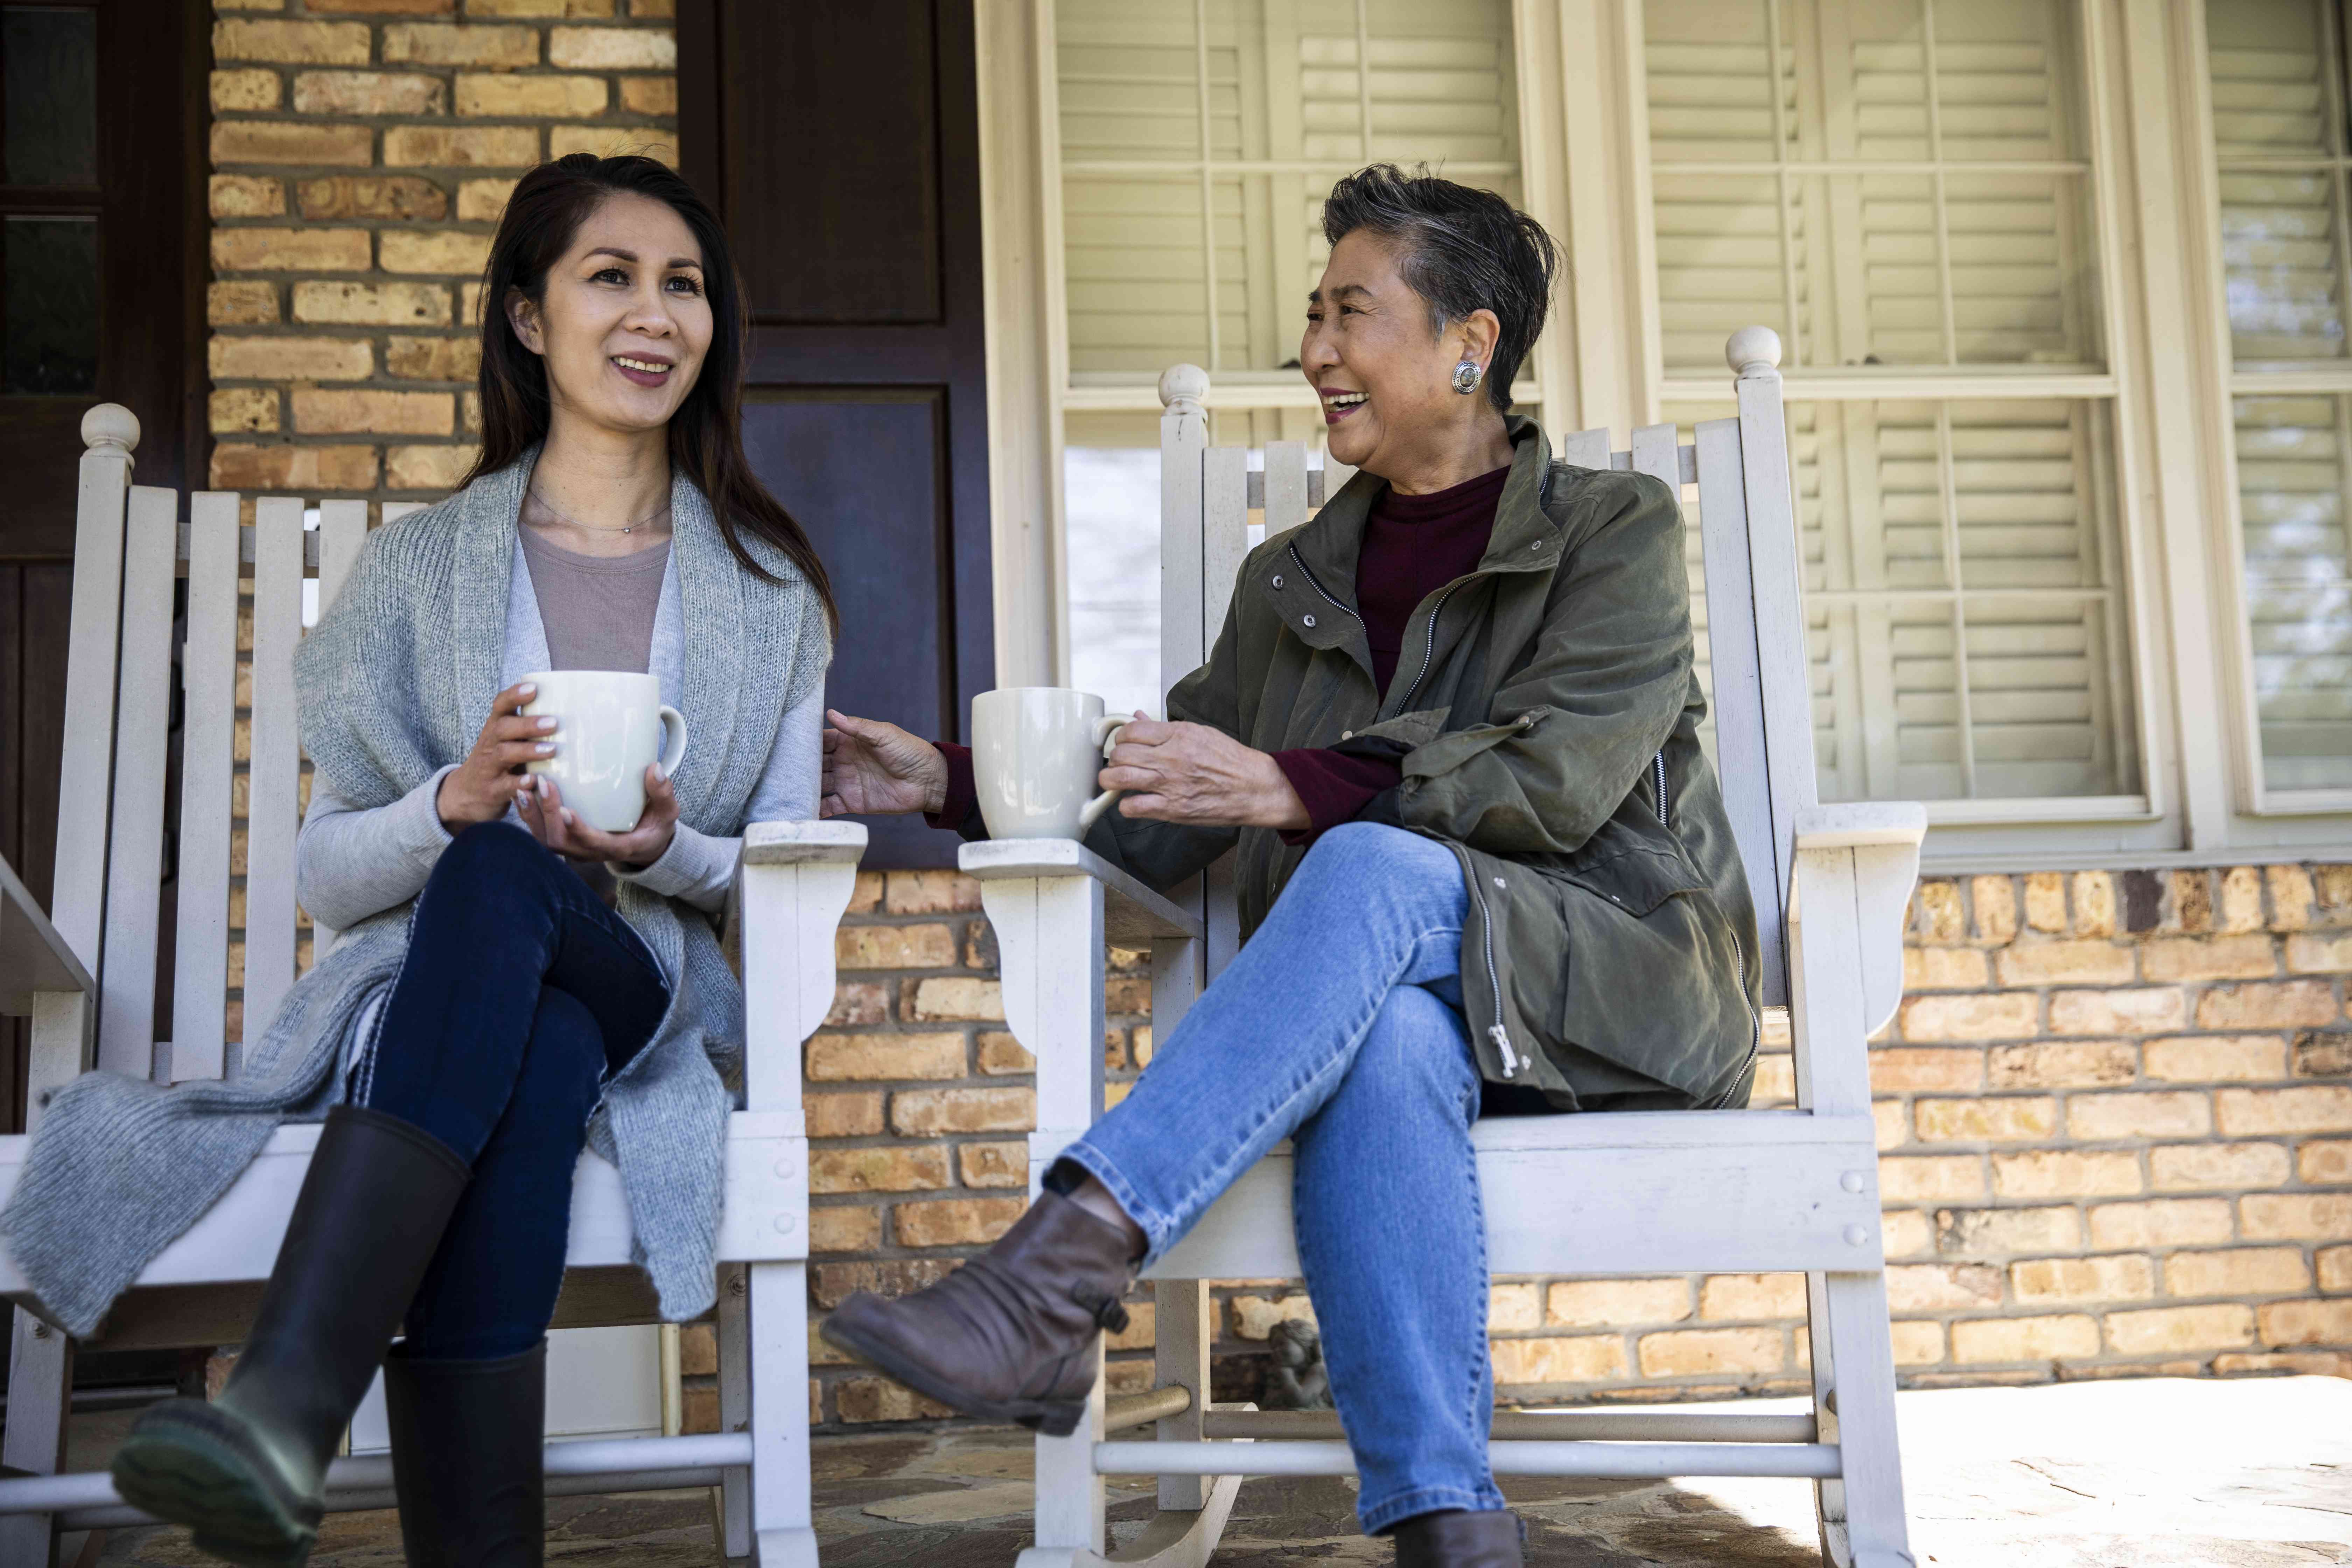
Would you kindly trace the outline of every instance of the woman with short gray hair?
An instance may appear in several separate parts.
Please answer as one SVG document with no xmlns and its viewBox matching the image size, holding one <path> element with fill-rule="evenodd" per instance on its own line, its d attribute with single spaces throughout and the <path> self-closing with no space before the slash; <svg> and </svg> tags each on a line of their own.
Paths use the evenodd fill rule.
<svg viewBox="0 0 2352 1568">
<path fill-rule="evenodd" d="M 1087 843 L 1146 884 L 1165 889 L 1234 847 L 1246 944 L 1165 1040 L 1132 1093 L 1063 1155 L 1026 1215 L 986 1253 L 939 1284 L 894 1303 L 856 1295 L 826 1320 L 825 1335 L 924 1394 L 970 1413 L 1068 1433 L 1083 1410 L 1096 1333 L 1125 1322 L 1119 1299 L 1231 1183 L 1286 1136 L 1296 1144 L 1296 1231 L 1334 1396 L 1359 1468 L 1362 1528 L 1393 1536 L 1405 1568 L 1501 1568 L 1521 1563 L 1522 1531 L 1494 1483 L 1486 1453 L 1493 1401 L 1482 1199 L 1469 1132 L 1479 1113 L 1739 1107 L 1749 1095 L 1758 1031 L 1757 923 L 1713 773 L 1696 739 L 1706 701 L 1695 675 L 1678 498 L 1653 478 L 1558 463 L 1535 423 L 1511 415 L 1511 383 L 1543 326 L 1556 253 L 1541 226 L 1493 194 L 1381 164 L 1339 181 L 1324 207 L 1332 256 L 1308 303 L 1299 363 L 1323 405 L 1330 457 L 1360 470 L 1312 520 L 1251 552 L 1210 661 L 1170 691 L 1167 720 L 1130 722 L 1099 781 L 1127 794 Z M 968 752 L 836 712 L 826 735 L 825 813 L 926 810 L 936 824 L 981 837 Z"/>
</svg>

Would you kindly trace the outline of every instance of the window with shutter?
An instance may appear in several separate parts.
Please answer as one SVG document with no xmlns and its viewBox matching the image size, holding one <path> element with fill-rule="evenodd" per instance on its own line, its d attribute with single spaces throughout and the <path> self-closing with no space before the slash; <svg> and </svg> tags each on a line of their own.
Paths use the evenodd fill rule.
<svg viewBox="0 0 2352 1568">
<path fill-rule="evenodd" d="M 2098 259 L 2092 248 L 2075 6 L 2057 0 L 1647 0 L 1644 36 L 1662 367 L 1669 388 L 1717 374 L 1727 333 L 1759 320 L 1781 331 L 1805 551 L 1821 791 L 1824 799 L 1926 798 L 1943 820 L 2065 813 L 2136 795 L 2141 787 L 2115 501 L 2110 399 L 2030 395 L 2032 379 L 2103 370 Z M 1668 416 L 1685 421 L 1715 415 L 1675 402 Z"/>
<path fill-rule="evenodd" d="M 2335 0 L 2232 0 L 2207 6 L 2207 39 L 2221 263 L 2226 289 L 2234 439 L 2243 670 L 2248 680 L 2261 803 L 2272 807 L 2340 806 L 2352 798 L 2352 543 L 2347 543 L 2347 494 L 2352 492 L 2352 369 L 2346 349 L 2347 166 L 2345 14 Z"/>
</svg>

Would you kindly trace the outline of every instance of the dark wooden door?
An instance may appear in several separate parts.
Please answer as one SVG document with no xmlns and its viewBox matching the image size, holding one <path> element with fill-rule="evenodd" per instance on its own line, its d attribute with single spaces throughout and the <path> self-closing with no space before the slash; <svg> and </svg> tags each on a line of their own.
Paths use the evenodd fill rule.
<svg viewBox="0 0 2352 1568">
<path fill-rule="evenodd" d="M 745 445 L 761 477 L 806 527 L 831 571 L 844 616 L 827 700 L 846 711 L 889 720 L 926 736 L 961 740 L 971 696 L 993 685 L 976 85 L 970 0 L 686 0 L 678 8 L 682 166 L 726 218 L 745 282 L 751 322 L 745 407 Z M 955 840 L 912 819 L 872 819 L 868 868 L 952 865 Z"/>
<path fill-rule="evenodd" d="M 0 851 L 45 903 L 51 890 L 78 470 L 81 415 L 101 400 L 130 406 L 142 426 L 133 475 L 138 482 L 183 488 L 203 473 L 204 109 L 210 7 L 186 0 L 76 0 L 31 5 L 0 5 Z M 0 1126 L 21 1127 L 22 1024 L 9 1019 L 0 1032 Z"/>
</svg>

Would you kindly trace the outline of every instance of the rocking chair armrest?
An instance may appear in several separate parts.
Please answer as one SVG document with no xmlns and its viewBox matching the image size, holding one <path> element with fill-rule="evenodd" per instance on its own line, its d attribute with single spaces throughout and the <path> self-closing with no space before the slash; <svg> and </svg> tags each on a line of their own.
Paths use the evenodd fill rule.
<svg viewBox="0 0 2352 1568">
<path fill-rule="evenodd" d="M 867 845 L 867 831 L 862 825 L 835 821 L 790 820 L 751 823 L 746 826 L 743 838 L 742 862 L 749 865 L 799 864 L 832 862 L 856 864 Z"/>
<path fill-rule="evenodd" d="M 963 844 L 959 853 L 960 868 L 980 881 L 1087 876 L 1104 887 L 1106 935 L 1121 945 L 1143 946 L 1159 938 L 1202 940 L 1204 927 L 1199 918 L 1115 867 L 1076 840 L 1059 838 L 983 840 Z"/>
<path fill-rule="evenodd" d="M 95 995 L 97 986 L 75 953 L 7 864 L 0 859 L 0 1015 L 21 1016 L 32 1014 L 34 994 L 47 993 Z"/>
<path fill-rule="evenodd" d="M 1916 802 L 1857 802 L 1818 805 L 1797 810 L 1792 822 L 1797 850 L 1870 847 L 1906 845 L 1916 848 L 1923 842 L 1928 821 L 1924 805 Z"/>
</svg>

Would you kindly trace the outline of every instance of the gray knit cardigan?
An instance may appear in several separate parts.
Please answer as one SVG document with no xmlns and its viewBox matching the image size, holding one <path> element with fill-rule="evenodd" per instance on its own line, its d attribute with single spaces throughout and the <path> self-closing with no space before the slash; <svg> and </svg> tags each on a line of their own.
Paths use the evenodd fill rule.
<svg viewBox="0 0 2352 1568">
<path fill-rule="evenodd" d="M 0 1226 L 11 1253 L 49 1315 L 78 1337 L 94 1332 L 116 1297 L 232 1184 L 283 1121 L 318 1119 L 341 1097 L 341 1073 L 364 1000 L 397 974 L 406 952 L 410 903 L 358 923 L 292 988 L 236 1080 L 163 1087 L 102 1071 L 84 1075 L 52 1096 Z M 516 523 L 537 450 L 436 505 L 374 531 L 337 601 L 299 647 L 294 668 L 301 737 L 315 769 L 355 806 L 388 805 L 471 749 L 499 687 Z M 709 918 L 691 907 L 624 881 L 619 910 L 648 944 L 673 984 L 669 1009 L 650 1043 L 609 1083 L 591 1131 L 591 1144 L 621 1170 L 638 1256 L 669 1320 L 693 1318 L 712 1304 L 725 1123 L 740 1078 L 742 995 Z M 814 590 L 785 557 L 745 533 L 744 545 L 777 581 L 741 569 L 699 490 L 681 476 L 672 481 L 673 553 L 686 630 L 683 710 L 693 742 L 674 780 L 683 822 L 709 836 L 737 836 L 785 711 L 817 687 L 829 658 L 828 626 Z"/>
</svg>

